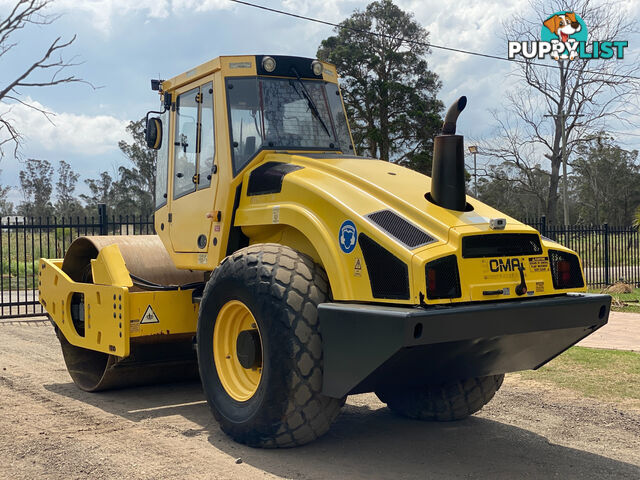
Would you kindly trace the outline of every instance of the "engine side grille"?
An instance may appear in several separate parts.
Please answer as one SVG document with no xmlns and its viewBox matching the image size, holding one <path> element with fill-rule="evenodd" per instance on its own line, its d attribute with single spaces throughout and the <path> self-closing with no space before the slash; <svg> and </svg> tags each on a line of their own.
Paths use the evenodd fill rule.
<svg viewBox="0 0 640 480">
<path fill-rule="evenodd" d="M 494 234 L 476 235 L 463 237 L 462 242 L 462 258 L 469 258 L 501 257 L 523 255 L 538 255 L 542 253 L 542 248 L 538 234 L 508 233 L 496 233 Z"/>
<path fill-rule="evenodd" d="M 406 264 L 396 257 L 365 234 L 361 233 L 358 238 L 359 243 L 368 272 L 373 297 L 376 298 L 408 300 L 410 295 L 409 286 L 408 268 Z"/>
<path fill-rule="evenodd" d="M 435 241 L 435 239 L 419 228 L 392 211 L 388 210 L 382 210 L 366 215 L 367 218 L 395 239 L 410 249 L 414 249 L 426 245 Z"/>
</svg>

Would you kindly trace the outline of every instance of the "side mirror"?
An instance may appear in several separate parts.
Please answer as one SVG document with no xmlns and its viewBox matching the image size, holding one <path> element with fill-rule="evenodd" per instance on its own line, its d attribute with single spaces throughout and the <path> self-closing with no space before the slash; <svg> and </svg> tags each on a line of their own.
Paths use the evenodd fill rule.
<svg viewBox="0 0 640 480">
<path fill-rule="evenodd" d="M 153 117 L 148 119 L 145 131 L 145 137 L 146 143 L 148 147 L 155 150 L 159 150 L 162 144 L 162 120 L 157 117 Z"/>
</svg>

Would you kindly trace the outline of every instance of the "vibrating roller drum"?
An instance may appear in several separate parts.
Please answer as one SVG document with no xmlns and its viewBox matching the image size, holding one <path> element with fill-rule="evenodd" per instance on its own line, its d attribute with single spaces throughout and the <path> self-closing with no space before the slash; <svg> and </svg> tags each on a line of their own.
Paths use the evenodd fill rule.
<svg viewBox="0 0 640 480">
<path fill-rule="evenodd" d="M 192 335 L 155 335 L 151 337 L 131 338 L 130 355 L 124 358 L 75 346 L 68 342 L 62 333 L 55 329 L 61 344 L 64 359 L 70 375 L 78 387 L 86 391 L 96 391 L 140 385 L 192 379 L 197 378 L 197 361 L 193 346 Z M 73 281 L 92 284 L 91 260 L 96 258 L 102 248 L 117 243 L 129 273 L 151 282 L 163 285 L 179 285 L 203 281 L 203 272 L 176 269 L 159 237 L 152 235 L 123 235 L 119 236 L 94 236 L 80 237 L 71 244 L 65 255 L 62 269 Z M 140 290 L 134 286 L 131 291 Z"/>
</svg>

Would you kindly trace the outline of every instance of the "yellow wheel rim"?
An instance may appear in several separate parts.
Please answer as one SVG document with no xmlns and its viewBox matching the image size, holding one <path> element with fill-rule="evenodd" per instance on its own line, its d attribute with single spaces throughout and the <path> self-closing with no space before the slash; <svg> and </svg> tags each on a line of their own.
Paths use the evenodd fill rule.
<svg viewBox="0 0 640 480">
<path fill-rule="evenodd" d="M 216 321 L 213 336 L 213 357 L 218 376 L 225 390 L 234 400 L 242 402 L 250 399 L 257 391 L 262 375 L 262 358 L 259 359 L 259 365 L 253 368 L 244 368 L 238 359 L 237 346 L 238 335 L 243 331 L 250 330 L 257 330 L 262 348 L 262 342 L 259 330 L 253 314 L 241 301 L 231 300 L 224 305 L 219 312 Z"/>
</svg>

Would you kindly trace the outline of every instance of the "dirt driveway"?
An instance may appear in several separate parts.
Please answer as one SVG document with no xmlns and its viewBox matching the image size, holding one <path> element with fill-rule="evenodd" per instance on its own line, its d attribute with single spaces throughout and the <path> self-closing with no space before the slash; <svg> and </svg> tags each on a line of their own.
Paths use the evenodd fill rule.
<svg viewBox="0 0 640 480">
<path fill-rule="evenodd" d="M 129 478 L 135 479 L 216 478 L 260 479 L 267 478 L 323 479 L 504 478 L 640 478 L 640 411 L 573 397 L 570 393 L 546 388 L 520 379 L 518 375 L 510 375 L 492 403 L 475 416 L 462 422 L 441 424 L 412 421 L 393 416 L 372 394 L 351 397 L 329 434 L 313 444 L 298 449 L 274 451 L 256 450 L 237 445 L 224 436 L 210 415 L 198 384 L 166 385 L 95 394 L 80 392 L 67 375 L 51 326 L 43 323 L 0 324 L 0 478 L 14 479 Z"/>
</svg>

